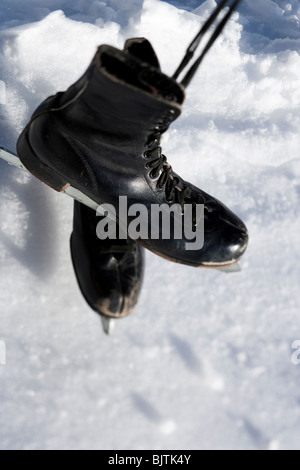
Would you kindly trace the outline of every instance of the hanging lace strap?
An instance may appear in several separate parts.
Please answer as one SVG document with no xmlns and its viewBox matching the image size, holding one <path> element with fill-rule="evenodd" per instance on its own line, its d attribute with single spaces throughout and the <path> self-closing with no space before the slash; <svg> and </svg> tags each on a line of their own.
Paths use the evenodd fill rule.
<svg viewBox="0 0 300 470">
<path fill-rule="evenodd" d="M 215 29 L 199 57 L 188 71 L 180 83 L 185 87 L 188 86 L 207 53 L 223 30 L 235 10 L 238 6 L 241 0 L 234 0 L 230 7 L 229 5 L 232 0 L 222 0 L 218 5 L 204 24 L 201 29 L 188 48 L 186 54 L 178 68 L 173 76 L 176 81 L 179 76 L 191 61 L 197 48 L 200 45 L 201 41 L 208 30 L 213 24 L 225 7 L 229 6 L 229 9 L 222 19 L 217 25 Z"/>
</svg>

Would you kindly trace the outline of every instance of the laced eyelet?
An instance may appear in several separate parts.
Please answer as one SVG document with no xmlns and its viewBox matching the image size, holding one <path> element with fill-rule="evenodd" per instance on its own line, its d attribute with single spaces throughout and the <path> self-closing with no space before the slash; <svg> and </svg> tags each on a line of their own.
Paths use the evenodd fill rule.
<svg viewBox="0 0 300 470">
<path fill-rule="evenodd" d="M 159 140 L 155 138 L 151 140 L 150 140 L 145 144 L 145 148 L 149 150 L 150 149 L 157 145 L 159 145 Z"/>
<path fill-rule="evenodd" d="M 149 177 L 153 180 L 157 179 L 156 178 L 155 173 L 154 175 L 155 171 L 156 170 L 152 170 L 149 174 Z"/>
<path fill-rule="evenodd" d="M 174 202 L 174 197 L 173 197 L 170 199 L 166 198 L 167 203 L 169 203 L 169 204 L 173 202 Z"/>
<path fill-rule="evenodd" d="M 167 159 L 162 153 L 162 150 L 160 146 L 160 141 L 161 135 L 167 128 L 174 119 L 176 114 L 174 109 L 169 109 L 161 118 L 161 119 L 152 130 L 148 137 L 147 141 L 144 146 L 146 150 L 144 151 L 143 156 L 146 160 L 151 157 L 151 161 L 148 163 L 145 162 L 145 168 L 150 179 L 157 181 L 156 186 L 157 190 L 161 191 L 165 190 L 165 200 L 170 204 L 175 203 L 176 199 L 182 208 L 185 203 L 185 199 L 190 197 L 191 189 L 188 187 L 181 189 L 180 186 L 180 180 L 172 173 L 172 167 L 168 164 Z"/>
</svg>

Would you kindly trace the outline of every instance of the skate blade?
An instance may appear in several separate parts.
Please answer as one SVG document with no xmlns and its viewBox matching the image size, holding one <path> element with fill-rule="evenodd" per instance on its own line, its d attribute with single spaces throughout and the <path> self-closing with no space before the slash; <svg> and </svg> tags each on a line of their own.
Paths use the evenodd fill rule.
<svg viewBox="0 0 300 470">
<path fill-rule="evenodd" d="M 99 205 L 87 196 L 86 196 L 81 192 L 70 186 L 61 192 L 65 194 L 96 211 Z M 16 167 L 21 169 L 31 175 L 31 174 L 22 163 L 17 155 L 12 152 L 0 147 L 0 158 L 7 162 L 8 164 Z"/>
<path fill-rule="evenodd" d="M 233 273 L 240 272 L 242 271 L 242 267 L 240 263 L 241 262 L 238 262 L 230 266 L 223 268 L 219 268 L 219 271 L 224 273 L 229 274 Z"/>
<path fill-rule="evenodd" d="M 11 165 L 19 168 L 29 173 L 18 157 L 17 155 L 12 152 L 6 150 L 1 147 L 0 148 L 0 158 L 7 162 L 7 163 Z"/>
<path fill-rule="evenodd" d="M 115 326 L 115 320 L 111 318 L 101 315 L 102 324 L 104 332 L 109 336 L 110 336 L 113 334 Z"/>
<path fill-rule="evenodd" d="M 68 187 L 68 188 L 61 192 L 67 195 L 86 206 L 87 206 L 93 210 L 96 211 L 99 206 L 99 204 L 95 202 L 87 196 L 86 197 L 83 193 L 71 186 Z"/>
</svg>

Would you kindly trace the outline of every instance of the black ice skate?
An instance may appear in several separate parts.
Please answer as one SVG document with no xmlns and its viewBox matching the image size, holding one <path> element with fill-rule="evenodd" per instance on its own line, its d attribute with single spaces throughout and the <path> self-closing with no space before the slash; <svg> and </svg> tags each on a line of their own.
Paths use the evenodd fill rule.
<svg viewBox="0 0 300 470">
<path fill-rule="evenodd" d="M 115 320 L 129 315 L 137 304 L 142 285 L 144 270 L 144 251 L 141 246 L 129 239 L 123 240 L 100 240 L 96 234 L 97 226 L 100 220 L 95 211 L 75 201 L 74 206 L 74 214 L 73 231 L 70 242 L 72 259 L 75 272 L 80 289 L 89 306 L 101 316 L 104 330 L 107 334 L 111 334 Z"/>
<path fill-rule="evenodd" d="M 162 205 L 167 209 L 176 202 L 184 210 L 186 204 L 203 204 L 205 208 L 205 225 L 204 244 L 201 250 L 186 250 L 186 238 L 177 239 L 172 230 L 169 239 L 142 237 L 138 242 L 153 252 L 169 260 L 198 267 L 225 268 L 235 264 L 247 248 L 248 234 L 244 223 L 219 201 L 201 190 L 186 182 L 173 171 L 160 147 L 161 136 L 180 114 L 185 95 L 185 89 L 209 49 L 222 30 L 237 4 L 236 0 L 216 28 L 201 55 L 179 84 L 176 80 L 190 61 L 204 34 L 214 22 L 225 5 L 230 2 L 223 0 L 218 6 L 188 49 L 187 55 L 172 79 L 161 72 L 158 62 L 153 64 L 154 51 L 148 41 L 140 39 L 143 44 L 147 42 L 148 54 L 152 61 L 146 55 L 130 54 L 131 40 L 124 51 L 105 45 L 99 48 L 90 66 L 81 79 L 65 92 L 49 98 L 37 109 L 18 140 L 17 149 L 22 163 L 31 173 L 57 191 L 64 191 L 90 205 L 107 204 L 118 209 L 120 196 L 127 196 L 128 208 L 140 203 L 147 208 L 149 229 L 151 234 L 151 206 Z M 128 217 L 125 224 L 123 217 L 118 214 L 118 222 L 126 232 L 133 218 Z"/>
</svg>

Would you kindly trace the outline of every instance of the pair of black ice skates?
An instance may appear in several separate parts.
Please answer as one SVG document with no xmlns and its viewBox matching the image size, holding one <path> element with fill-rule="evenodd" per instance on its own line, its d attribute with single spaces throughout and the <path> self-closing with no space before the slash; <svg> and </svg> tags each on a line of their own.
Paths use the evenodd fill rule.
<svg viewBox="0 0 300 470">
<path fill-rule="evenodd" d="M 182 62 L 172 78 L 162 73 L 158 59 L 149 41 L 143 38 L 128 39 L 122 51 L 106 45 L 100 46 L 86 73 L 65 92 L 49 97 L 37 109 L 18 140 L 17 149 L 22 164 L 36 177 L 57 191 L 65 191 L 79 200 L 74 203 L 74 228 L 71 240 L 72 259 L 80 288 L 89 305 L 103 317 L 106 332 L 110 332 L 111 324 L 110 320 L 128 315 L 136 305 L 141 288 L 144 269 L 144 247 L 168 260 L 196 267 L 226 269 L 236 264 L 246 250 L 248 239 L 247 229 L 243 222 L 219 201 L 181 178 L 175 173 L 162 152 L 160 144 L 161 136 L 180 115 L 185 96 L 185 90 L 208 51 L 221 32 L 239 2 L 222 0 L 212 13 L 188 49 Z M 159 227 L 157 237 L 143 237 L 132 241 L 130 227 L 133 217 L 115 217 L 122 233 L 127 235 L 113 239 L 100 240 L 95 233 L 99 220 L 94 209 L 98 204 L 118 208 L 120 196 L 127 196 L 128 208 L 141 203 L 151 215 L 151 208 L 155 204 L 167 209 L 175 204 L 184 212 L 186 205 L 194 207 L 201 204 L 204 209 L 204 243 L 200 250 L 186 250 L 186 237 L 177 238 L 173 226 L 168 239 L 164 239 Z M 188 71 L 184 72 L 203 38 L 215 22 L 217 23 L 201 54 Z M 146 220 L 151 234 L 151 216 Z M 197 220 L 192 216 L 191 225 L 195 228 Z M 184 78 L 179 82 L 178 77 L 184 73 Z"/>
</svg>

